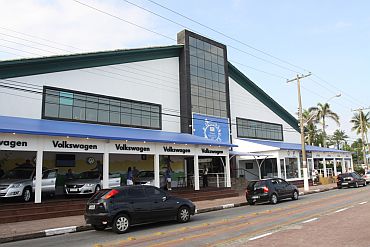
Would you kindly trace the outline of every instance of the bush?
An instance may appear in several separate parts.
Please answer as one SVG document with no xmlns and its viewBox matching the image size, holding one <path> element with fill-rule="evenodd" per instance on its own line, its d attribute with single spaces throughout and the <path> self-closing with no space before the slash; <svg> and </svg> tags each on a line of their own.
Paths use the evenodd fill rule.
<svg viewBox="0 0 370 247">
<path fill-rule="evenodd" d="M 361 175 L 365 174 L 365 172 L 364 168 L 363 168 L 360 166 L 356 166 L 358 165 L 354 166 L 354 168 L 355 172 L 356 172 Z"/>
</svg>

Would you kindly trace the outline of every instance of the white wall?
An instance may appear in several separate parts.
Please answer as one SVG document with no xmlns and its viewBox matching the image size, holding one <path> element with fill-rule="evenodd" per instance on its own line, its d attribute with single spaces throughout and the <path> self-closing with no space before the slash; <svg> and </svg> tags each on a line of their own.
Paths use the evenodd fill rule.
<svg viewBox="0 0 370 247">
<path fill-rule="evenodd" d="M 276 114 L 236 82 L 231 78 L 229 76 L 230 90 L 230 102 L 231 116 L 232 128 L 233 137 L 237 138 L 236 117 L 268 122 L 272 123 L 283 124 L 283 130 L 284 142 L 300 143 L 300 134 L 296 131 L 288 124 Z"/>
<path fill-rule="evenodd" d="M 100 67 L 52 73 L 14 78 L 14 80 L 43 86 L 44 85 L 116 97 L 161 104 L 163 113 L 170 113 L 175 115 L 179 115 L 180 108 L 179 77 L 179 63 L 178 56 L 174 58 L 170 58 Z M 0 93 L 0 115 L 33 118 L 40 119 L 42 110 L 42 95 L 6 89 L 2 89 Z M 162 115 L 162 129 L 166 131 L 180 132 L 180 119 L 177 117 Z"/>
</svg>

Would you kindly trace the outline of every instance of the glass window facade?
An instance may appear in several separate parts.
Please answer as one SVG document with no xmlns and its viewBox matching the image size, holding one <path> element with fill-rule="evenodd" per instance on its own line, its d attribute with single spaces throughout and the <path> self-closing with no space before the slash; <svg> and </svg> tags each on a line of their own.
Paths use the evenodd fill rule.
<svg viewBox="0 0 370 247">
<path fill-rule="evenodd" d="M 286 179 L 292 179 L 297 178 L 299 177 L 298 172 L 299 172 L 298 165 L 298 159 L 296 158 L 285 158 L 286 172 Z"/>
<path fill-rule="evenodd" d="M 45 87 L 43 97 L 43 118 L 48 119 L 65 120 L 113 125 L 119 125 L 131 127 L 136 127 L 152 129 L 161 129 L 161 105 L 124 99 L 110 97 L 101 95 L 97 95 L 81 92 L 77 92 L 61 89 Z"/>
<path fill-rule="evenodd" d="M 238 118 L 236 119 L 237 129 L 237 133 L 238 137 L 246 138 L 263 139 L 270 140 L 283 141 L 283 132 L 282 125 L 280 124 L 269 123 L 263 122 L 247 119 Z"/>
<path fill-rule="evenodd" d="M 225 80 L 225 55 L 224 49 L 209 43 L 190 36 L 189 37 L 190 75 L 192 112 L 206 115 L 226 118 L 228 117 L 227 110 L 226 83 Z"/>
</svg>

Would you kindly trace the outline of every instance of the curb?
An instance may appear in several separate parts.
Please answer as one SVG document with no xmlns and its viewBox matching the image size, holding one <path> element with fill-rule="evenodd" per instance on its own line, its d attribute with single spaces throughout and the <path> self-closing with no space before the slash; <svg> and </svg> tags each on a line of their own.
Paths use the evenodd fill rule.
<svg viewBox="0 0 370 247">
<path fill-rule="evenodd" d="M 39 238 L 52 236 L 65 234 L 70 233 L 88 231 L 93 229 L 90 225 L 86 225 L 84 226 L 72 226 L 59 228 L 49 229 L 33 233 L 23 234 L 18 235 L 9 237 L 0 238 L 0 244 L 5 243 L 26 240 Z M 243 203 L 226 204 L 224 205 L 207 208 L 200 209 L 196 209 L 195 214 L 200 214 L 209 212 L 218 211 L 226 209 L 240 207 L 249 205 L 248 202 L 241 202 Z M 300 196 L 318 193 L 332 190 L 337 188 L 337 186 L 323 189 L 319 189 L 307 192 L 300 192 L 299 194 Z"/>
</svg>

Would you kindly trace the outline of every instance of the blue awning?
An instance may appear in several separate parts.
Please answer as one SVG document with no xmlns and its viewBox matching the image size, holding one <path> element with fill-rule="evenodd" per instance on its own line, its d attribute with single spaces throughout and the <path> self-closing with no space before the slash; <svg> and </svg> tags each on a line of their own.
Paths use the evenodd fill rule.
<svg viewBox="0 0 370 247">
<path fill-rule="evenodd" d="M 240 140 L 242 140 L 250 142 L 257 144 L 264 145 L 281 149 L 282 150 L 302 150 L 301 144 L 299 143 L 292 143 L 273 141 L 252 139 L 240 138 Z M 306 151 L 317 152 L 329 152 L 344 153 L 348 153 L 348 151 L 339 150 L 337 149 L 320 147 L 316 146 L 306 145 Z"/>
<path fill-rule="evenodd" d="M 0 116 L 0 133 L 11 133 L 36 135 L 57 136 L 66 136 L 80 138 L 109 139 L 107 140 L 126 140 L 130 141 L 166 143 L 188 144 L 199 145 L 208 145 L 221 146 L 236 147 L 237 145 L 227 143 L 223 143 L 189 134 L 183 133 L 169 132 L 157 130 L 153 130 L 133 128 L 93 124 L 73 122 L 38 119 L 23 118 L 4 116 Z"/>
</svg>

